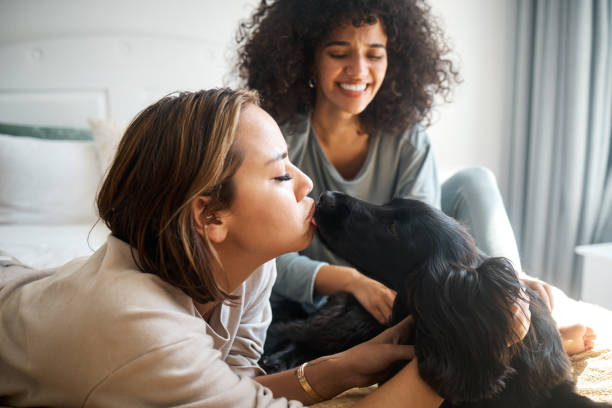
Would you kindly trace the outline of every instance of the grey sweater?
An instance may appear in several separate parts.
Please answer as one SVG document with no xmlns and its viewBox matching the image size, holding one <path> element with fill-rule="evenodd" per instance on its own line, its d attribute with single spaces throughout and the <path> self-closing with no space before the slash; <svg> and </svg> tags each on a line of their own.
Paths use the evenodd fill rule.
<svg viewBox="0 0 612 408">
<path fill-rule="evenodd" d="M 440 208 L 440 185 L 438 179 L 436 166 L 429 138 L 424 128 L 419 126 L 394 134 L 375 132 L 371 135 L 367 158 L 357 175 L 351 180 L 344 179 L 326 157 L 311 127 L 309 115 L 304 115 L 296 125 L 284 126 L 282 130 L 288 145 L 291 161 L 313 180 L 314 187 L 310 195 L 316 200 L 323 191 L 332 190 L 343 192 L 375 204 L 383 204 L 397 197 L 418 199 Z M 290 253 L 277 258 L 278 277 L 273 289 L 274 295 L 288 298 L 302 303 L 311 304 L 316 301 L 314 294 L 314 281 L 319 268 L 324 264 L 347 265 L 345 261 L 336 256 L 323 246 L 316 235 L 309 247 L 299 253 Z"/>
</svg>

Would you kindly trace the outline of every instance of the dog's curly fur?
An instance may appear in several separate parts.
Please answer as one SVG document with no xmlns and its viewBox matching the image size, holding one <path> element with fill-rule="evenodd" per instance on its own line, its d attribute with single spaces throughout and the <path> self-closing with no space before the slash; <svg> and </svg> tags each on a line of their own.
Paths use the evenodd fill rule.
<svg viewBox="0 0 612 408">
<path fill-rule="evenodd" d="M 480 255 L 471 237 L 459 223 L 428 205 L 416 200 L 397 199 L 384 206 L 375 206 L 340 193 L 328 192 L 321 195 L 315 215 L 321 240 L 333 251 L 367 275 L 398 291 L 392 321 L 397 322 L 410 314 L 415 320 L 413 338 L 421 377 L 445 399 L 444 406 L 471 407 L 593 407 L 610 405 L 592 401 L 575 393 L 570 372 L 570 364 L 552 317 L 534 292 L 522 286 L 510 262 L 504 258 L 488 258 Z M 373 337 L 385 328 L 364 310 L 351 295 L 333 295 L 326 305 L 315 314 L 302 320 L 272 324 L 261 365 L 271 371 L 287 368 L 323 355 L 336 353 Z M 530 330 L 520 342 L 513 329 L 514 315 L 512 307 L 520 296 L 529 301 L 531 316 Z"/>
</svg>

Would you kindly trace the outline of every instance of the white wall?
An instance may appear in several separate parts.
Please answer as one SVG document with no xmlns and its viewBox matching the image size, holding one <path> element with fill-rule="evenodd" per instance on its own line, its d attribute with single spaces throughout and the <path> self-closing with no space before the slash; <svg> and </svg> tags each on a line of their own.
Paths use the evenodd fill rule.
<svg viewBox="0 0 612 408">
<path fill-rule="evenodd" d="M 503 143 L 508 127 L 515 5 L 513 0 L 430 0 L 434 14 L 438 15 L 454 50 L 454 58 L 458 63 L 463 81 L 455 91 L 453 102 L 436 109 L 430 131 L 443 179 L 461 167 L 483 165 L 492 169 L 503 184 Z M 190 67 L 178 67 L 168 64 L 168 78 L 164 78 L 169 88 L 184 87 L 189 88 L 208 87 L 225 84 L 233 56 L 233 41 L 239 20 L 248 16 L 256 0 L 129 0 L 53 0 L 0 0 L 0 46 L 20 41 L 34 41 L 57 37 L 116 35 L 168 35 L 188 40 L 199 39 L 208 44 L 201 57 L 207 61 L 206 72 L 185 72 Z M 167 79 L 175 77 L 176 82 Z"/>
<path fill-rule="evenodd" d="M 514 0 L 430 0 L 433 10 L 439 17 L 454 51 L 454 60 L 458 62 L 463 81 L 456 89 L 452 104 L 442 105 L 436 110 L 434 123 L 430 129 L 442 177 L 446 177 L 459 168 L 476 165 L 482 165 L 490 168 L 498 177 L 500 184 L 504 183 L 504 139 L 509 136 L 514 29 L 516 5 Z"/>
</svg>

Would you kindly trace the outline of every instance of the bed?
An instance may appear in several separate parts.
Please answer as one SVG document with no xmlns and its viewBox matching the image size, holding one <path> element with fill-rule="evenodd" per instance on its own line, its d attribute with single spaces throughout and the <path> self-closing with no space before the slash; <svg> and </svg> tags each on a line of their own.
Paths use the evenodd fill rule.
<svg viewBox="0 0 612 408">
<path fill-rule="evenodd" d="M 91 255 L 105 240 L 109 230 L 97 220 L 94 204 L 95 195 L 119 138 L 128 121 L 142 108 L 167 93 L 177 89 L 193 89 L 217 86 L 221 83 L 224 63 L 210 43 L 195 38 L 112 36 L 81 38 L 51 38 L 35 42 L 3 43 L 0 47 L 0 181 L 0 258 L 14 256 L 26 264 L 39 268 L 58 266 L 75 257 Z M 612 312 L 594 305 L 572 300 L 559 293 L 555 315 L 558 321 L 583 321 L 595 328 L 599 337 L 595 350 L 572 357 L 574 372 L 580 392 L 596 400 L 612 402 Z M 316 405 L 320 407 L 349 407 L 373 388 L 351 390 L 338 398 Z"/>
</svg>

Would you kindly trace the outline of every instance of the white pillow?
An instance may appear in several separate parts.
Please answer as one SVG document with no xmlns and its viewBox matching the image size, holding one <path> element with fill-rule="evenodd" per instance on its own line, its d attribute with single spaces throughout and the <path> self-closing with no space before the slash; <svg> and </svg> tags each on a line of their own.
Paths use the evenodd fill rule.
<svg viewBox="0 0 612 408">
<path fill-rule="evenodd" d="M 128 125 L 126 122 L 107 119 L 89 118 L 88 122 L 92 131 L 94 141 L 100 160 L 101 172 L 105 175 L 113 160 L 116 152 L 117 147 Z"/>
<path fill-rule="evenodd" d="M 101 179 L 100 166 L 94 142 L 82 141 L 48 140 L 35 138 L 0 135 L 0 224 L 58 224 L 92 222 L 97 218 L 94 202 L 97 189 Z"/>
<path fill-rule="evenodd" d="M 0 260 L 3 252 L 9 256 L 17 258 L 20 262 L 37 269 L 50 268 L 62 265 L 77 257 L 89 256 L 105 242 L 110 231 L 101 220 L 92 228 L 93 223 L 52 225 L 0 225 Z"/>
</svg>

